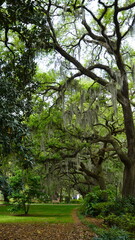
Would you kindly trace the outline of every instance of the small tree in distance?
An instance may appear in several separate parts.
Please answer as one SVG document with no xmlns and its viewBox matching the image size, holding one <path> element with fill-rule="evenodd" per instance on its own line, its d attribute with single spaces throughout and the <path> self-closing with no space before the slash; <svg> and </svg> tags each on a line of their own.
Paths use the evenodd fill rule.
<svg viewBox="0 0 135 240">
<path fill-rule="evenodd" d="M 11 204 L 10 208 L 11 212 L 15 212 L 15 213 L 19 212 L 24 212 L 25 215 L 27 215 L 30 207 L 30 205 L 34 198 L 38 198 L 40 194 L 40 177 L 36 176 L 35 176 L 31 173 L 28 172 L 28 170 L 16 170 L 14 176 L 10 177 L 9 182 L 10 180 L 10 183 L 11 193 L 9 197 L 10 197 Z"/>
</svg>

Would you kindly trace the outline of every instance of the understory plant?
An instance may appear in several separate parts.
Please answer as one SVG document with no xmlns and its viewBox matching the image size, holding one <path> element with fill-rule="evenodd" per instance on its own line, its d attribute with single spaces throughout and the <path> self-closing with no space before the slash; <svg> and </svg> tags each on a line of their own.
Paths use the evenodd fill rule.
<svg viewBox="0 0 135 240">
<path fill-rule="evenodd" d="M 10 201 L 11 202 L 10 207 L 10 211 L 13 212 L 23 212 L 25 215 L 28 214 L 29 208 L 32 201 L 35 197 L 39 197 L 40 193 L 40 186 L 39 177 L 32 174 L 27 171 L 18 170 L 14 173 L 16 174 L 10 178 L 10 184 L 11 188 Z"/>
<path fill-rule="evenodd" d="M 104 218 L 104 223 L 108 225 L 109 226 L 116 226 L 120 228 L 124 229 L 130 232 L 135 232 L 135 216 L 133 216 L 129 213 L 125 213 L 127 214 L 124 214 L 120 216 L 114 215 L 116 214 L 111 214 Z"/>
<path fill-rule="evenodd" d="M 135 233 L 135 198 L 131 197 L 125 198 L 112 198 L 108 197 L 108 201 L 103 201 L 102 196 L 102 192 L 105 192 L 100 190 L 98 190 L 97 188 L 87 195 L 81 208 L 81 214 L 89 216 L 100 217 L 104 219 L 104 224 L 111 228 L 115 226 L 116 226 L 120 229 L 122 229 L 131 233 Z"/>
<path fill-rule="evenodd" d="M 100 213 L 103 206 L 107 204 L 107 199 L 114 199 L 114 195 L 113 191 L 107 190 L 100 190 L 98 186 L 96 187 L 94 187 L 91 192 L 88 193 L 85 197 L 82 205 L 81 206 L 80 210 L 81 214 L 88 216 L 98 216 Z M 96 207 L 99 206 L 101 207 Z"/>
<path fill-rule="evenodd" d="M 94 240 L 129 240 L 131 239 L 128 233 L 125 231 L 121 229 L 118 229 L 117 227 L 113 227 L 109 229 L 101 229 L 97 232 L 97 236 L 92 239 Z"/>
<path fill-rule="evenodd" d="M 18 212 L 22 212 L 26 215 L 27 215 L 30 207 L 31 202 L 31 198 L 29 194 L 29 191 L 25 190 L 21 192 L 12 193 L 12 204 L 10 206 L 9 210 L 14 213 Z"/>
</svg>

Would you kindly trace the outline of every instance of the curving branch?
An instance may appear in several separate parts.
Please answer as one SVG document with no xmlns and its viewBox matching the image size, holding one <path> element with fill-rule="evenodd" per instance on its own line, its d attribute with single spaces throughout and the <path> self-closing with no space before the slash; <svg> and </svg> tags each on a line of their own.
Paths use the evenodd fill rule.
<svg viewBox="0 0 135 240">
<path fill-rule="evenodd" d="M 8 45 L 9 44 L 8 41 L 8 35 L 9 27 L 7 25 L 5 28 L 5 42 L 4 40 L 5 45 L 12 54 L 15 60 L 15 55 L 13 51 Z"/>
<path fill-rule="evenodd" d="M 132 29 L 135 23 L 135 15 L 134 17 L 131 24 L 130 25 L 127 30 L 123 35 L 122 38 L 124 38 L 131 30 L 132 32 Z"/>
<path fill-rule="evenodd" d="M 128 10 L 133 8 L 134 6 L 135 8 L 135 2 L 133 3 L 123 7 L 119 8 L 118 9 L 119 12 L 122 11 Z"/>
<path fill-rule="evenodd" d="M 116 51 L 119 52 L 120 50 L 121 41 L 122 37 L 121 36 L 120 27 L 118 19 L 118 12 L 119 14 L 118 5 L 118 0 L 115 0 L 114 5 L 114 17 L 113 18 L 115 26 L 116 33 L 117 39 L 117 47 Z"/>
<path fill-rule="evenodd" d="M 81 21 L 83 22 L 82 23 L 88 32 L 89 35 L 92 39 L 103 42 L 106 42 L 104 38 L 101 36 L 99 36 L 93 33 L 90 27 L 87 23 L 85 19 Z"/>
<path fill-rule="evenodd" d="M 95 81 L 99 83 L 104 86 L 105 86 L 109 83 L 107 81 L 102 78 L 97 76 L 96 74 L 92 72 L 87 68 L 86 68 L 78 61 L 72 56 L 62 48 L 59 44 L 55 43 L 55 50 L 56 50 L 64 57 L 69 61 L 74 64 L 81 73 L 89 77 Z"/>
<path fill-rule="evenodd" d="M 95 64 L 95 65 L 89 67 L 89 68 L 87 69 L 92 70 L 96 68 L 105 70 L 110 76 L 110 77 L 116 81 L 116 79 L 117 81 L 116 76 L 110 68 L 111 67 L 109 67 L 106 65 L 98 63 L 99 64 Z"/>
<path fill-rule="evenodd" d="M 87 169 L 85 165 L 82 161 L 80 164 L 80 169 L 78 169 L 86 174 L 86 175 L 91 177 L 97 180 L 99 179 L 99 176 L 93 172 L 89 170 L 88 171 L 88 167 Z"/>
</svg>

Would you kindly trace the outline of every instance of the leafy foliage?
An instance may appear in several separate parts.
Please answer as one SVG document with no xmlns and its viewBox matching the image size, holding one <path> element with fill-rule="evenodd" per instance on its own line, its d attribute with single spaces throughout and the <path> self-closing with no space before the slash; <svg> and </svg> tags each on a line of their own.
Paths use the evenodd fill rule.
<svg viewBox="0 0 135 240">
<path fill-rule="evenodd" d="M 8 197 L 10 193 L 10 187 L 8 181 L 8 177 L 4 176 L 1 172 L 0 177 L 0 190 L 3 195 L 5 203 L 6 202 L 10 201 L 9 200 Z"/>
<path fill-rule="evenodd" d="M 104 212 L 104 216 L 106 216 L 110 214 L 110 212 L 113 214 L 117 215 L 115 216 L 120 216 L 127 213 L 134 215 L 135 213 L 135 199 L 131 197 L 127 198 L 117 199 L 111 202 L 109 203 L 111 204 L 107 204 L 109 205 L 105 207 L 107 208 L 103 210 L 105 210 Z"/>
<path fill-rule="evenodd" d="M 81 208 L 82 213 L 87 215 L 94 216 L 98 216 L 103 218 L 105 224 L 110 227 L 117 226 L 117 228 L 123 229 L 130 232 L 134 232 L 135 228 L 135 216 L 134 218 L 135 210 L 135 199 L 131 197 L 129 198 L 117 199 L 119 198 L 114 199 L 110 199 L 110 201 L 104 202 L 103 203 L 99 197 L 101 193 L 95 191 L 93 195 L 93 192 L 87 195 L 83 205 L 82 210 Z M 102 237 L 108 236 L 109 232 L 110 231 L 106 231 L 104 236 L 104 231 Z M 110 235 L 111 237 L 111 232 Z"/>
<path fill-rule="evenodd" d="M 82 214 L 92 216 L 96 216 L 100 214 L 101 210 L 100 208 L 104 208 L 102 207 L 107 205 L 107 203 L 104 199 L 105 199 L 104 197 L 106 194 L 108 198 L 109 197 L 108 195 L 112 196 L 112 192 L 111 192 L 107 190 L 100 190 L 99 187 L 94 187 L 96 188 L 93 188 L 91 192 L 87 194 L 85 198 L 84 199 L 84 203 L 83 203 L 81 208 L 80 210 Z M 99 206 L 99 210 L 98 208 L 97 206 Z"/>
<path fill-rule="evenodd" d="M 131 232 L 134 232 L 135 228 L 135 216 L 134 218 L 135 210 L 135 199 L 131 197 L 127 198 L 119 199 L 116 199 L 115 201 L 108 203 L 103 209 L 102 207 L 102 212 L 101 214 L 104 218 L 105 223 L 110 226 L 115 226 L 115 225 L 119 227 L 120 228 L 124 229 Z"/>
<path fill-rule="evenodd" d="M 103 230 L 103 229 L 97 233 L 98 235 L 98 236 L 93 238 L 93 240 L 115 240 L 113 239 L 118 240 L 129 240 L 130 238 L 129 234 L 123 230 L 119 229 L 115 227 L 113 228 L 108 229 L 110 230 Z"/>
<path fill-rule="evenodd" d="M 109 226 L 111 227 L 112 226 L 116 226 L 121 229 L 123 229 L 130 232 L 134 233 L 135 229 L 135 219 L 134 215 L 133 215 L 130 213 L 123 214 L 122 216 L 119 216 L 112 213 L 113 214 L 111 214 L 104 218 L 104 222 Z"/>
<path fill-rule="evenodd" d="M 96 10 L 92 7 L 93 1 L 30 1 L 18 1 L 9 0 L 1 2 L 0 15 L 0 48 L 2 53 L 1 68 L 0 113 L 0 124 L 1 128 L 0 139 L 0 153 L 5 156 L 13 151 L 18 152 L 21 168 L 26 169 L 32 165 L 31 148 L 27 140 L 27 129 L 26 122 L 33 109 L 33 114 L 30 119 L 30 126 L 34 145 L 33 152 L 37 160 L 46 167 L 45 171 L 48 177 L 49 172 L 57 174 L 67 180 L 67 176 L 74 188 L 86 183 L 88 191 L 91 185 L 99 184 L 101 188 L 105 189 L 103 162 L 108 159 L 119 158 L 124 166 L 123 185 L 123 196 L 135 195 L 134 187 L 134 148 L 135 144 L 134 127 L 134 110 L 131 106 L 134 93 L 134 87 L 132 81 L 134 77 L 134 51 L 127 46 L 126 38 L 134 25 L 134 4 L 131 0 L 129 4 L 125 2 L 111 1 L 104 3 L 98 0 L 98 6 Z M 57 70 L 57 74 L 39 74 L 34 78 L 36 68 L 35 58 L 40 53 L 52 54 L 53 50 L 53 68 Z M 34 97 L 32 96 L 38 86 L 40 86 Z M 95 199 L 96 204 L 101 199 Z M 119 115 L 114 118 L 114 113 Z M 70 173 L 72 177 L 68 176 L 69 169 Z M 36 102 L 36 107 L 32 108 Z"/>
<path fill-rule="evenodd" d="M 34 175 L 30 173 L 27 173 L 27 171 L 23 171 L 19 170 L 17 171 L 16 171 L 14 176 L 10 177 L 10 182 L 11 192 L 10 197 L 12 200 L 12 204 L 10 208 L 11 211 L 13 212 L 17 212 L 22 210 L 25 214 L 28 214 L 29 208 L 30 205 L 34 197 L 38 197 L 40 194 L 40 177 L 36 176 L 32 176 Z"/>
</svg>

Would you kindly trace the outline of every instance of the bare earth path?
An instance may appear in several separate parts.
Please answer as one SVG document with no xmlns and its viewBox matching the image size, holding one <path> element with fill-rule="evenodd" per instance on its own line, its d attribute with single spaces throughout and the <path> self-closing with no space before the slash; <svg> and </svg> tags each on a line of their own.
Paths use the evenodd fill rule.
<svg viewBox="0 0 135 240">
<path fill-rule="evenodd" d="M 88 228 L 81 223 L 77 216 L 75 211 L 74 210 L 73 215 L 74 223 L 60 224 L 50 224 L 46 223 L 32 224 L 4 224 L 0 224 L 0 240 L 91 240 L 94 235 Z"/>
</svg>

